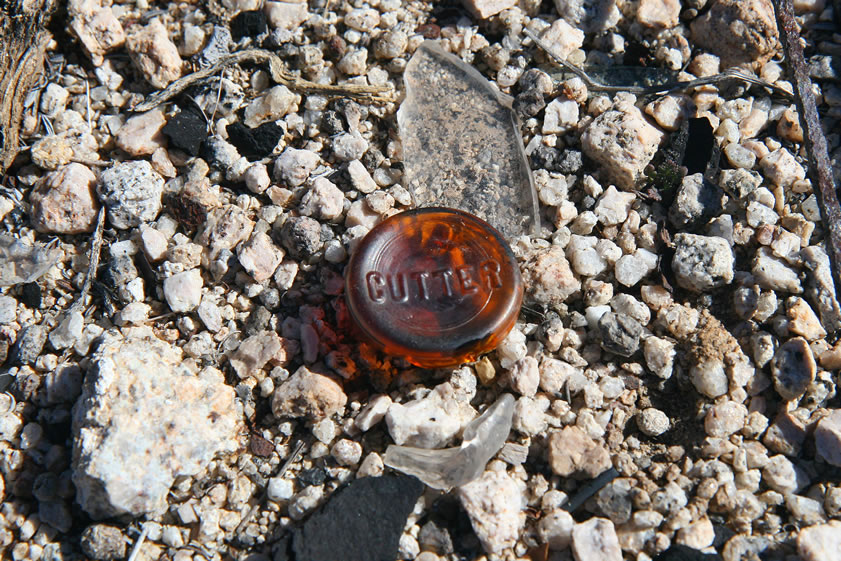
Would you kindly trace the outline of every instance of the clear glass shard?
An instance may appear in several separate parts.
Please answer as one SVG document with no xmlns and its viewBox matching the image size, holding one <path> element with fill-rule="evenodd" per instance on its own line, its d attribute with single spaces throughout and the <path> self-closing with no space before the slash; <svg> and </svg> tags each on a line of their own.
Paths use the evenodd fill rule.
<svg viewBox="0 0 841 561">
<path fill-rule="evenodd" d="M 0 233 L 0 286 L 8 286 L 35 281 L 44 274 L 60 259 L 63 254 L 61 250 L 40 245 L 30 245 L 10 235 Z"/>
<path fill-rule="evenodd" d="M 461 446 L 437 450 L 391 445 L 387 449 L 383 459 L 385 465 L 402 472 L 416 477 L 430 487 L 438 489 L 448 489 L 469 483 L 483 473 L 488 462 L 503 446 L 511 430 L 515 400 L 512 394 L 504 394 L 480 416 L 472 421 L 466 428 Z"/>
<path fill-rule="evenodd" d="M 402 143 L 405 183 L 413 194 L 417 206 L 440 206 L 460 209 L 483 218 L 510 240 L 522 235 L 535 233 L 539 226 L 537 197 L 517 118 L 512 108 L 512 99 L 492 86 L 478 71 L 455 56 L 444 51 L 434 41 L 426 41 L 420 45 L 408 63 L 404 75 L 406 97 L 397 114 Z"/>
</svg>

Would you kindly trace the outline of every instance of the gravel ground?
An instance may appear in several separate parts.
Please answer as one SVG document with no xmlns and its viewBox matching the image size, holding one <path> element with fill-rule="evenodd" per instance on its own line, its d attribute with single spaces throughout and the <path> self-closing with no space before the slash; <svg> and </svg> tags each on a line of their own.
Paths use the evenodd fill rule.
<svg viewBox="0 0 841 561">
<path fill-rule="evenodd" d="M 56 17 L 45 78 L 26 99 L 22 152 L 0 185 L 0 557 L 17 561 L 128 557 L 178 560 L 295 558 L 288 538 L 349 482 L 382 476 L 387 446 L 458 447 L 466 425 L 498 400 L 514 414 L 508 440 L 477 480 L 452 490 L 425 489 L 396 540 L 398 559 L 698 560 L 841 560 L 841 345 L 835 342 L 841 320 L 795 104 L 779 90 L 790 92 L 771 0 L 480 0 L 434 3 L 398 0 L 281 2 L 253 0 L 165 3 L 74 0 Z M 526 300 L 517 325 L 495 352 L 459 368 L 422 370 L 356 340 L 343 299 L 343 270 L 356 244 L 378 221 L 414 206 L 404 162 L 439 156 L 403 153 L 396 114 L 405 97 L 404 72 L 413 53 L 428 38 L 460 58 L 512 98 L 539 199 L 540 232 L 510 240 L 526 282 Z M 794 1 L 837 181 L 841 178 L 841 35 L 830 1 Z M 601 91 L 553 63 L 525 31 L 543 39 L 555 56 L 624 85 L 655 68 L 684 80 L 714 75 L 735 66 L 779 89 L 721 80 L 663 96 Z M 270 64 L 216 66 L 209 79 L 143 113 L 130 110 L 174 81 L 250 47 L 274 52 L 287 70 L 282 83 Z M 385 475 L 407 498 L 415 486 Z M 318 94 L 311 82 L 342 89 Z M 636 67 L 628 76 L 610 68 L 621 64 Z"/>
</svg>

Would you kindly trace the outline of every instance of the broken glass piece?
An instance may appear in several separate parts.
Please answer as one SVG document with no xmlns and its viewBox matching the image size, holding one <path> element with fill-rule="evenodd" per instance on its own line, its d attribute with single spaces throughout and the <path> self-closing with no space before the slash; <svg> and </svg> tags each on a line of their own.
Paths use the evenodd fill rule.
<svg viewBox="0 0 841 561">
<path fill-rule="evenodd" d="M 405 183 L 413 194 L 417 206 L 439 206 L 455 208 L 479 216 L 495 227 L 509 240 L 524 234 L 536 233 L 539 225 L 537 199 L 529 165 L 525 155 L 519 124 L 512 108 L 512 99 L 495 89 L 478 71 L 455 56 L 444 51 L 434 41 L 426 41 L 420 45 L 408 63 L 404 76 L 407 94 L 397 114 L 402 143 Z"/>
<path fill-rule="evenodd" d="M 462 446 L 438 450 L 391 445 L 387 449 L 383 459 L 385 465 L 402 472 L 416 477 L 432 488 L 447 489 L 460 486 L 470 482 L 483 473 L 488 462 L 503 446 L 511 429 L 515 399 L 512 395 L 505 393 L 479 417 L 470 422 L 464 431 Z"/>
<path fill-rule="evenodd" d="M 0 286 L 10 286 L 22 283 L 33 282 L 49 270 L 62 256 L 61 250 L 40 245 L 30 245 L 10 235 L 0 234 Z"/>
</svg>

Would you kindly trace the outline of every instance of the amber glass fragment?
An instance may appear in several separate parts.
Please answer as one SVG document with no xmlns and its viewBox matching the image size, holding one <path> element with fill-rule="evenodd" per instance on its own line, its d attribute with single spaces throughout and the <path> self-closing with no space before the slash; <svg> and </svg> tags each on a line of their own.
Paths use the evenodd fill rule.
<svg viewBox="0 0 841 561">
<path fill-rule="evenodd" d="M 387 353 L 403 357 L 413 364 L 424 367 L 450 366 L 469 361 L 496 347 L 514 325 L 521 305 L 523 288 L 520 272 L 513 253 L 498 231 L 479 218 L 460 210 L 430 207 L 405 212 L 392 216 L 372 229 L 360 243 L 349 262 L 346 273 L 346 296 L 350 313 L 364 334 Z"/>
</svg>

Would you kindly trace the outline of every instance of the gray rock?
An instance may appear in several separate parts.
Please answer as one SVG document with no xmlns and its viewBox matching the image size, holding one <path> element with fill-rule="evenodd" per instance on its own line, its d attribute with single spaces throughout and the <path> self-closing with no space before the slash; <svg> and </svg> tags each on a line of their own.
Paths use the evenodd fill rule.
<svg viewBox="0 0 841 561">
<path fill-rule="evenodd" d="M 723 196 L 722 190 L 716 185 L 704 179 L 703 174 L 697 173 L 684 177 L 675 197 L 674 201 L 669 210 L 669 219 L 673 225 L 680 229 L 696 227 L 710 218 L 719 214 L 722 210 Z"/>
<path fill-rule="evenodd" d="M 678 284 L 684 288 L 697 292 L 702 292 L 728 284 L 734 279 L 734 259 L 733 252 L 725 239 L 682 233 L 676 235 L 674 240 L 676 248 L 672 265 Z"/>
<path fill-rule="evenodd" d="M 636 320 L 629 316 L 621 313 L 607 312 L 597 321 L 602 340 L 601 346 L 606 350 L 624 357 L 631 357 L 639 348 L 640 339 L 643 329 L 642 325 Z"/>
<path fill-rule="evenodd" d="M 841 409 L 834 409 L 825 417 L 819 421 L 814 433 L 816 446 L 818 454 L 828 463 L 841 467 Z"/>
<path fill-rule="evenodd" d="M 823 248 L 819 246 L 809 246 L 800 251 L 800 255 L 803 260 L 804 267 L 812 273 L 807 276 L 807 289 L 805 295 L 815 306 L 819 314 L 823 326 L 829 333 L 841 328 L 841 309 L 835 295 L 835 286 L 832 278 L 829 260 L 828 256 Z"/>
<path fill-rule="evenodd" d="M 469 399 L 465 400 L 455 389 L 449 381 L 439 385 L 423 398 L 410 401 L 404 404 L 392 403 L 385 417 L 389 433 L 396 444 L 425 448 L 439 448 L 447 445 L 478 414 L 470 405 Z"/>
<path fill-rule="evenodd" d="M 629 521 L 632 513 L 632 491 L 634 480 L 626 478 L 618 478 L 613 481 L 600 490 L 595 497 L 596 503 L 603 514 L 604 514 L 615 524 L 623 524 Z"/>
<path fill-rule="evenodd" d="M 17 317 L 17 300 L 10 296 L 0 295 L 0 324 L 6 324 L 13 323 Z"/>
<path fill-rule="evenodd" d="M 773 255 L 770 249 L 762 247 L 758 249 L 752 268 L 752 273 L 761 287 L 768 290 L 788 292 L 797 294 L 802 293 L 803 289 L 797 272 L 790 267 L 782 260 Z"/>
<path fill-rule="evenodd" d="M 42 522 L 47 524 L 59 532 L 66 533 L 72 528 L 73 519 L 70 510 L 67 504 L 61 501 L 39 501 L 38 515 Z"/>
<path fill-rule="evenodd" d="M 153 220 L 156 218 L 161 209 L 161 197 L 163 190 L 164 180 L 152 167 L 148 161 L 129 161 L 116 164 L 103 172 L 100 178 L 101 182 L 98 188 L 98 195 L 108 211 L 108 218 L 113 227 L 120 229 L 128 229 Z"/>
<path fill-rule="evenodd" d="M 722 170 L 720 180 L 723 187 L 728 193 L 740 200 L 744 199 L 762 184 L 762 176 L 758 173 L 739 168 L 740 169 Z"/>
<path fill-rule="evenodd" d="M 787 400 L 793 400 L 804 394 L 809 386 L 815 378 L 817 367 L 812 351 L 806 340 L 800 337 L 796 337 L 789 340 L 779 347 L 772 362 L 771 370 L 775 387 L 780 396 Z"/>
<path fill-rule="evenodd" d="M 283 225 L 281 231 L 281 241 L 283 245 L 293 257 L 306 259 L 312 256 L 320 250 L 323 244 L 321 237 L 321 227 L 317 220 L 307 217 L 289 217 Z"/>
<path fill-rule="evenodd" d="M 31 364 L 38 358 L 45 344 L 48 334 L 48 328 L 43 325 L 30 325 L 23 328 L 19 333 L 10 357 L 11 364 Z"/>
<path fill-rule="evenodd" d="M 155 337 L 150 328 L 133 328 L 124 337 L 112 332 L 96 352 L 86 376 L 83 392 L 73 409 L 73 479 L 77 492 L 76 499 L 85 511 L 95 519 L 127 513 L 136 516 L 165 510 L 168 491 L 177 476 L 197 474 L 216 454 L 234 450 L 238 445 L 236 437 L 241 427 L 242 414 L 236 403 L 234 390 L 225 384 L 220 374 L 198 376 L 191 363 L 182 361 L 182 351 Z"/>
<path fill-rule="evenodd" d="M 127 538 L 118 527 L 104 524 L 93 524 L 85 529 L 82 534 L 80 542 L 83 552 L 92 559 L 99 561 L 109 561 L 125 558 Z"/>
<path fill-rule="evenodd" d="M 226 205 L 210 212 L 201 231 L 197 236 L 195 241 L 206 248 L 210 260 L 216 259 L 225 251 L 232 251 L 242 242 L 249 238 L 254 227 L 254 222 L 249 219 L 245 211 L 236 205 Z"/>
</svg>

